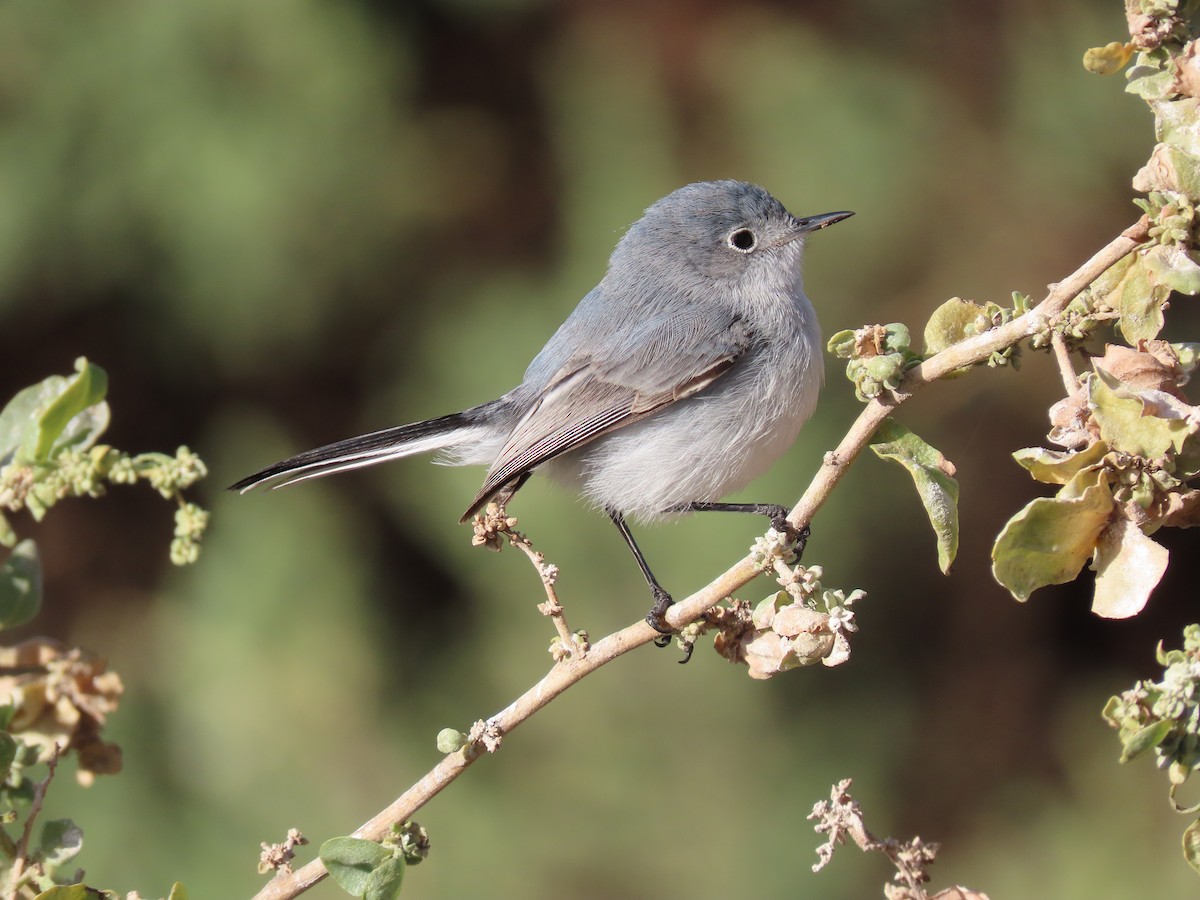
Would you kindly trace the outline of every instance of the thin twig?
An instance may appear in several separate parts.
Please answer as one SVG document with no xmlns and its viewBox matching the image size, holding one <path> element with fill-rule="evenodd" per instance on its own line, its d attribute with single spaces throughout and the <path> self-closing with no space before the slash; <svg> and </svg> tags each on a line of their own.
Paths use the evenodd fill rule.
<svg viewBox="0 0 1200 900">
<path fill-rule="evenodd" d="M 64 750 L 62 746 L 56 743 L 47 761 L 48 770 L 45 778 L 36 785 L 11 870 L 11 879 L 7 900 L 16 900 L 27 863 L 29 843 L 35 821 L 42 808 L 47 790 L 54 776 L 59 759 Z"/>
<path fill-rule="evenodd" d="M 546 592 L 547 600 L 536 607 L 542 614 L 551 618 L 558 633 L 559 644 L 553 655 L 556 661 L 565 656 L 579 656 L 587 651 L 586 637 L 572 635 L 566 622 L 564 609 L 557 596 L 555 585 L 559 571 L 557 566 L 547 563 L 543 554 L 535 549 L 526 535 L 516 529 L 517 519 L 508 515 L 503 506 L 494 502 L 487 504 L 483 512 L 475 516 L 473 522 L 474 534 L 471 544 L 499 551 L 503 545 L 502 541 L 505 536 L 511 545 L 521 550 L 535 568 Z"/>
<path fill-rule="evenodd" d="M 1076 272 L 1053 286 L 1041 304 L 1019 318 L 946 348 L 910 371 L 899 392 L 869 402 L 835 450 L 829 453 L 804 494 L 787 518 L 798 529 L 808 524 L 887 415 L 920 389 L 955 370 L 987 360 L 993 354 L 1053 325 L 1069 302 L 1101 274 L 1146 238 L 1150 222 L 1144 217 L 1082 265 Z M 487 722 L 498 735 L 507 734 L 579 680 L 619 656 L 657 638 L 660 634 L 641 620 L 596 642 L 585 656 L 560 660 L 541 680 Z M 476 747 L 450 754 L 386 808 L 354 832 L 355 837 L 378 841 L 387 834 L 392 825 L 409 819 L 481 755 Z M 749 554 L 699 591 L 670 607 L 665 619 L 676 630 L 696 619 L 754 578 L 762 569 Z M 289 875 L 280 874 L 261 889 L 254 900 L 281 900 L 295 896 L 327 876 L 323 865 L 318 858 Z"/>
<path fill-rule="evenodd" d="M 1051 339 L 1053 348 L 1063 382 L 1067 397 L 1073 396 L 1078 392 L 1080 385 L 1078 374 L 1075 370 L 1070 358 L 1070 353 L 1066 345 L 1065 339 L 1060 331 L 1053 331 Z"/>
<path fill-rule="evenodd" d="M 546 563 L 544 556 L 541 552 L 535 550 L 527 537 L 521 532 L 509 531 L 508 535 L 511 544 L 523 551 L 537 572 L 546 592 L 547 601 L 538 605 L 538 610 L 544 615 L 550 617 L 558 633 L 561 652 L 571 655 L 583 655 L 586 651 L 584 644 L 572 635 L 565 618 L 565 611 L 557 596 L 555 585 L 558 572 L 557 566 Z"/>
</svg>

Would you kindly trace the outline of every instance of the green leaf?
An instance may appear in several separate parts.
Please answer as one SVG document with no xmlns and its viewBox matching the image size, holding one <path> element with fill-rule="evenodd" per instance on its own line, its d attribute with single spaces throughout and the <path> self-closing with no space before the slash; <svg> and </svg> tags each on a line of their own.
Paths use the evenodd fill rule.
<svg viewBox="0 0 1200 900">
<path fill-rule="evenodd" d="M 1114 504 L 1104 472 L 1081 473 L 1054 498 L 1037 498 L 1010 519 L 996 540 L 992 553 L 994 578 L 1018 600 L 1024 602 L 1036 588 L 1073 581 L 1091 554 L 1112 513 Z M 1079 489 L 1080 480 L 1094 479 L 1087 487 Z"/>
<path fill-rule="evenodd" d="M 1116 378 L 1098 368 L 1087 380 L 1088 402 L 1101 433 L 1101 437 L 1114 449 L 1151 460 L 1163 459 L 1171 449 L 1179 453 L 1190 432 L 1190 425 L 1183 419 L 1168 419 L 1146 415 L 1143 401 L 1129 392 Z"/>
<path fill-rule="evenodd" d="M 890 323 L 884 326 L 885 336 L 883 344 L 884 351 L 893 353 L 907 351 L 911 346 L 911 338 L 907 326 L 902 323 Z"/>
<path fill-rule="evenodd" d="M 50 870 L 65 863 L 77 855 L 82 848 L 83 838 L 83 831 L 69 819 L 48 820 L 43 826 L 39 849 L 41 861 Z"/>
<path fill-rule="evenodd" d="M 113 892 L 97 890 L 81 883 L 56 886 L 37 895 L 34 900 L 96 900 L 112 898 L 119 900 Z"/>
<path fill-rule="evenodd" d="M 21 390 L 8 402 L 0 413 L 0 465 L 5 464 L 13 458 L 22 447 L 32 447 L 36 445 L 39 421 L 42 409 L 57 395 L 65 379 L 60 376 L 52 376 L 41 383 Z"/>
<path fill-rule="evenodd" d="M 334 837 L 323 843 L 318 854 L 333 880 L 344 890 L 353 896 L 362 897 L 367 889 L 371 872 L 386 860 L 392 857 L 392 851 L 375 842 L 349 837 Z"/>
<path fill-rule="evenodd" d="M 1147 270 L 1153 282 L 1183 294 L 1194 295 L 1200 292 L 1200 266 L 1191 257 L 1184 246 L 1180 244 L 1160 244 L 1147 251 L 1144 258 Z"/>
<path fill-rule="evenodd" d="M 8 732 L 0 732 L 0 782 L 4 781 L 10 771 L 16 754 L 17 746 L 16 740 Z"/>
<path fill-rule="evenodd" d="M 831 336 L 827 343 L 827 350 L 840 358 L 848 359 L 852 357 L 856 341 L 855 330 L 842 330 Z"/>
<path fill-rule="evenodd" d="M 175 882 L 172 887 L 166 900 L 189 900 L 188 893 L 183 884 L 179 882 Z"/>
<path fill-rule="evenodd" d="M 1125 763 L 1135 759 L 1158 746 L 1170 733 L 1174 726 L 1173 720 L 1162 719 L 1145 726 L 1127 735 L 1121 736 L 1123 745 L 1120 762 Z"/>
<path fill-rule="evenodd" d="M 85 449 L 96 441 L 109 423 L 108 405 L 102 402 L 107 380 L 103 370 L 81 359 L 77 363 L 78 373 L 71 378 L 55 375 L 21 391 L 0 412 L 0 465 L 17 456 L 22 461 L 43 461 L 54 452 L 69 446 Z"/>
<path fill-rule="evenodd" d="M 958 549 L 958 509 L 959 486 L 953 476 L 955 468 L 942 454 L 904 426 L 889 417 L 878 429 L 870 447 L 881 458 L 897 462 L 909 471 L 936 535 L 939 566 L 944 573 L 948 572 Z"/>
<path fill-rule="evenodd" d="M 1093 567 L 1097 573 L 1092 611 L 1102 617 L 1113 619 L 1129 618 L 1141 612 L 1166 570 L 1169 555 L 1167 550 L 1145 535 L 1137 524 L 1121 515 L 1105 528 L 1097 543 Z"/>
<path fill-rule="evenodd" d="M 1044 448 L 1027 448 L 1013 452 L 1013 457 L 1020 465 L 1028 470 L 1033 478 L 1039 482 L 1051 484 L 1067 484 L 1082 470 L 1091 466 L 1098 465 L 1109 450 L 1108 446 L 1101 440 L 1080 451 L 1057 451 Z"/>
<path fill-rule="evenodd" d="M 385 861 L 371 871 L 366 880 L 366 888 L 363 895 L 364 900 L 394 900 L 400 893 L 404 875 L 407 865 L 403 857 L 394 857 Z"/>
<path fill-rule="evenodd" d="M 29 538 L 18 543 L 0 569 L 0 629 L 18 626 L 32 619 L 40 608 L 42 589 L 42 576 L 39 558 L 35 542 Z"/>
<path fill-rule="evenodd" d="M 48 459 L 53 449 L 71 445 L 85 447 L 93 443 L 107 424 L 107 405 L 103 415 L 94 414 L 87 416 L 80 415 L 98 405 L 104 398 L 107 388 L 107 376 L 103 369 L 80 358 L 76 363 L 77 374 L 66 383 L 62 391 L 45 409 L 40 417 L 37 441 L 33 453 L 33 459 L 37 461 Z M 102 420 L 104 425 L 97 429 Z"/>
<path fill-rule="evenodd" d="M 1188 864 L 1200 874 L 1200 820 L 1196 820 L 1184 831 L 1182 842 L 1183 855 Z"/>
</svg>

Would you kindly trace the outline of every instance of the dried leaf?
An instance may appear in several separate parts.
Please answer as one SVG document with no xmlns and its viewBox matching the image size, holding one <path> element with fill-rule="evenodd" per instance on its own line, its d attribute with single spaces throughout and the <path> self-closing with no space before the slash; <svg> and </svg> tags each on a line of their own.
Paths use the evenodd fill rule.
<svg viewBox="0 0 1200 900">
<path fill-rule="evenodd" d="M 1198 44 L 1193 40 L 1185 46 L 1183 50 L 1176 58 L 1176 74 L 1175 91 L 1181 95 L 1195 98 L 1200 96 L 1200 57 L 1198 57 Z"/>
<path fill-rule="evenodd" d="M 1093 366 L 1104 370 L 1132 391 L 1157 390 L 1173 394 L 1181 399 L 1186 399 L 1178 390 L 1185 376 L 1176 354 L 1168 342 L 1157 340 L 1144 342 L 1143 349 L 1137 350 L 1119 345 L 1106 344 L 1104 356 L 1092 359 Z"/>
<path fill-rule="evenodd" d="M 1092 611 L 1104 618 L 1117 619 L 1133 617 L 1142 610 L 1167 568 L 1169 554 L 1165 548 L 1143 534 L 1138 526 L 1123 516 L 1118 516 L 1105 528 L 1097 543 L 1093 567 L 1097 573 Z"/>
<path fill-rule="evenodd" d="M 1168 495 L 1161 519 L 1158 524 L 1162 526 L 1184 528 L 1200 526 L 1200 491 L 1190 489 L 1185 491 L 1173 492 Z"/>
<path fill-rule="evenodd" d="M 1057 402 L 1050 407 L 1049 414 L 1052 427 L 1047 436 L 1049 442 L 1071 449 L 1080 450 L 1094 443 L 1099 437 L 1099 431 L 1092 418 L 1084 392 L 1080 391 Z"/>
</svg>

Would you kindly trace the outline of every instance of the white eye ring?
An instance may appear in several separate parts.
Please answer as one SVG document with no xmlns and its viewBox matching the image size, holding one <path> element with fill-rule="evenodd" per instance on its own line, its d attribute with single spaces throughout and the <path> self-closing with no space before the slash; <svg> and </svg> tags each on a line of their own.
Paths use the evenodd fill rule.
<svg viewBox="0 0 1200 900">
<path fill-rule="evenodd" d="M 727 243 L 730 248 L 742 253 L 747 254 L 753 251 L 757 245 L 757 238 L 754 232 L 750 228 L 742 227 L 733 231 L 727 238 Z"/>
</svg>

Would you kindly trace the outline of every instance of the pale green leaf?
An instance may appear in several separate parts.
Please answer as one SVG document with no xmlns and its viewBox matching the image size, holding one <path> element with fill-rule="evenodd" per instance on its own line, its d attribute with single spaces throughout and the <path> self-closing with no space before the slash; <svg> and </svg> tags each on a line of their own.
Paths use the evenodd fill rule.
<svg viewBox="0 0 1200 900">
<path fill-rule="evenodd" d="M 1122 751 L 1119 762 L 1125 763 L 1137 758 L 1158 746 L 1171 733 L 1175 723 L 1169 719 L 1161 719 L 1153 722 L 1126 735 L 1122 735 Z"/>
<path fill-rule="evenodd" d="M 1080 451 L 1057 451 L 1044 448 L 1027 448 L 1013 452 L 1013 457 L 1020 465 L 1028 470 L 1033 478 L 1039 482 L 1051 484 L 1065 484 L 1072 480 L 1079 472 L 1089 467 L 1098 465 L 1109 450 L 1107 444 L 1102 441 L 1098 441 Z"/>
<path fill-rule="evenodd" d="M 1124 90 L 1150 101 L 1172 94 L 1175 77 L 1174 69 L 1170 66 L 1170 57 L 1166 50 L 1160 47 L 1153 50 L 1143 50 L 1138 53 L 1134 63 L 1126 72 L 1128 83 Z"/>
<path fill-rule="evenodd" d="M 1154 281 L 1143 254 L 1135 253 L 1130 255 L 1130 263 L 1122 267 L 1122 271 L 1105 296 L 1105 302 L 1120 314 L 1118 325 L 1124 337 L 1132 346 L 1140 340 L 1147 340 L 1155 338 L 1163 326 L 1162 305 L 1169 295 L 1170 289 Z"/>
<path fill-rule="evenodd" d="M 1191 257 L 1184 246 L 1180 244 L 1161 244 L 1148 250 L 1144 257 L 1146 267 L 1152 281 L 1182 294 L 1193 295 L 1200 293 L 1200 266 Z"/>
<path fill-rule="evenodd" d="M 939 566 L 943 572 L 948 572 L 954 560 L 958 546 L 958 509 L 959 485 L 953 476 L 955 468 L 942 454 L 904 426 L 889 417 L 878 429 L 870 447 L 880 458 L 895 461 L 907 469 L 913 480 L 936 536 Z"/>
<path fill-rule="evenodd" d="M 1087 380 L 1088 402 L 1103 438 L 1114 449 L 1151 460 L 1162 459 L 1170 451 L 1180 452 L 1190 432 L 1190 425 L 1183 419 L 1169 419 L 1146 415 L 1143 400 L 1129 393 L 1116 378 L 1098 368 Z"/>
<path fill-rule="evenodd" d="M 1033 591 L 1044 586 L 1069 582 L 1075 578 L 1094 551 L 1096 543 L 1111 517 L 1114 503 L 1104 472 L 1080 473 L 1079 480 L 1089 474 L 1092 482 L 1075 496 L 1063 496 L 1076 483 L 1068 484 L 1055 498 L 1037 498 L 1010 519 L 996 540 L 992 553 L 994 578 L 1020 601 L 1026 601 Z"/>
<path fill-rule="evenodd" d="M 934 311 L 924 329 L 924 342 L 926 355 L 932 355 L 970 336 L 986 331 L 992 324 L 982 305 L 955 296 L 942 304 Z"/>
<path fill-rule="evenodd" d="M 394 900 L 400 895 L 403 879 L 407 865 L 405 859 L 401 856 L 386 860 L 371 871 L 366 880 L 366 888 L 363 895 L 364 900 Z"/>
<path fill-rule="evenodd" d="M 1156 117 L 1156 128 L 1158 140 L 1194 156 L 1200 156 L 1200 101 L 1192 97 L 1173 100 L 1160 100 L 1152 104 Z M 1173 82 L 1173 72 L 1166 72 L 1171 76 Z"/>
</svg>

